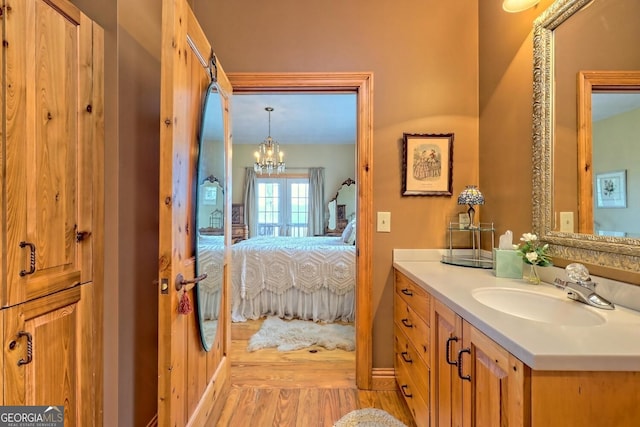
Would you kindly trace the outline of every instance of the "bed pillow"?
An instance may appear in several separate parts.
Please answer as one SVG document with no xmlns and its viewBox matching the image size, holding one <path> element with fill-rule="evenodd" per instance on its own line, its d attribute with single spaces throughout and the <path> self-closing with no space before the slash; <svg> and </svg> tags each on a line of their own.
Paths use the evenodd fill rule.
<svg viewBox="0 0 640 427">
<path fill-rule="evenodd" d="M 349 237 L 345 243 L 349 245 L 355 245 L 356 237 L 356 224 L 354 220 L 352 223 L 352 229 Z"/>
<path fill-rule="evenodd" d="M 352 230 L 355 222 L 354 221 L 350 221 L 347 225 L 343 231 L 341 238 L 343 243 L 347 243 L 352 233 Z"/>
</svg>

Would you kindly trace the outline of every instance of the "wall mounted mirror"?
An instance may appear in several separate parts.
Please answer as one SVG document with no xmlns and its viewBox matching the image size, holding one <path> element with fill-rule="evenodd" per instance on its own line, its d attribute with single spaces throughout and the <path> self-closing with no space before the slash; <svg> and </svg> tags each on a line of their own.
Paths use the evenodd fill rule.
<svg viewBox="0 0 640 427">
<path fill-rule="evenodd" d="M 208 88 L 204 96 L 197 168 L 196 213 L 196 227 L 197 231 L 196 246 L 196 275 L 207 274 L 206 278 L 198 283 L 195 288 L 196 302 L 196 314 L 198 318 L 203 349 L 209 351 L 216 337 L 223 293 L 223 280 L 225 244 L 224 226 L 225 210 L 224 180 L 225 174 L 225 139 L 223 109 L 223 99 L 214 82 Z"/>
<path fill-rule="evenodd" d="M 534 71 L 533 188 L 534 192 L 533 209 L 534 230 L 542 239 L 552 244 L 554 255 L 560 258 L 634 272 L 640 271 L 640 242 L 625 224 L 617 222 L 616 230 L 605 230 L 609 225 L 596 224 L 604 209 L 634 209 L 630 202 L 639 189 L 629 187 L 640 173 L 635 161 L 633 165 L 608 163 L 603 166 L 602 148 L 594 141 L 593 126 L 581 125 L 578 118 L 582 111 L 583 119 L 593 123 L 593 109 L 588 111 L 584 99 L 579 101 L 579 76 L 590 71 L 627 71 L 640 70 L 640 51 L 635 47 L 640 37 L 640 28 L 637 24 L 637 18 L 640 14 L 640 3 L 636 0 L 558 0 L 534 22 Z M 626 207 L 598 206 L 597 180 L 600 173 L 617 171 L 626 170 L 627 195 L 629 202 Z M 636 148 L 619 148 L 618 155 L 630 157 Z M 596 91 L 606 92 L 607 87 L 595 85 Z M 623 92 L 631 87 L 616 87 L 614 92 Z M 593 106 L 598 102 L 589 92 L 589 100 Z M 574 218 L 563 225 L 561 218 Z M 596 172 L 595 166 L 603 169 Z M 572 229 L 569 222 L 575 223 Z"/>
<path fill-rule="evenodd" d="M 356 214 L 356 206 L 357 192 L 355 180 L 349 178 L 342 183 L 335 196 L 328 202 L 328 218 L 327 233 L 342 233 L 342 232 L 350 220 L 354 219 Z"/>
</svg>

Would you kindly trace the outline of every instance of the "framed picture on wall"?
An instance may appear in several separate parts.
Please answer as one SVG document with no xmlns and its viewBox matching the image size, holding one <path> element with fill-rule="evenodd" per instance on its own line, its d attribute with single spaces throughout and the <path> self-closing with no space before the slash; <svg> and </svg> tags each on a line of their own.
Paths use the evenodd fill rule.
<svg viewBox="0 0 640 427">
<path fill-rule="evenodd" d="M 626 174 L 626 170 L 620 170 L 622 171 L 617 171 L 602 173 L 596 173 L 596 206 L 599 208 L 627 208 L 627 203 Z"/>
<path fill-rule="evenodd" d="M 402 196 L 452 196 L 452 191 L 453 143 L 454 133 L 442 134 L 415 134 L 403 133 L 403 140 Z"/>
</svg>

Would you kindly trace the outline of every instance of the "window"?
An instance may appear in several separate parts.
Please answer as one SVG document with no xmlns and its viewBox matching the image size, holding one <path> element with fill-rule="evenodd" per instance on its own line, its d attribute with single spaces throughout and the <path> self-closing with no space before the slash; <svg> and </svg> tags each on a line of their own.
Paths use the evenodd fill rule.
<svg viewBox="0 0 640 427">
<path fill-rule="evenodd" d="M 257 178 L 256 204 L 258 211 L 258 236 L 291 236 L 300 237 L 308 235 L 309 184 L 308 178 Z"/>
</svg>

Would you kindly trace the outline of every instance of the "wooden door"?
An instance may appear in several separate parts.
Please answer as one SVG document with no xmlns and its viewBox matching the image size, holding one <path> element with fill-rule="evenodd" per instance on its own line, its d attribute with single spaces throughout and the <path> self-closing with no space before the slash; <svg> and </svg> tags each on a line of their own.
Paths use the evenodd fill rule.
<svg viewBox="0 0 640 427">
<path fill-rule="evenodd" d="M 434 303 L 432 324 L 433 336 L 432 352 L 434 359 L 432 363 L 432 400 L 431 405 L 433 409 L 432 414 L 432 426 L 437 427 L 462 427 L 462 380 L 458 377 L 457 364 L 457 354 L 462 345 L 462 318 L 437 299 Z"/>
<path fill-rule="evenodd" d="M 4 8 L 5 41 L 4 45 L 6 152 L 6 242 L 7 248 L 5 293 L 2 297 L 2 306 L 10 306 L 92 280 L 92 248 L 93 174 L 98 172 L 89 167 L 82 169 L 78 164 L 85 161 L 88 166 L 93 160 L 93 121 L 97 110 L 92 103 L 93 23 L 66 0 L 23 0 Z M 81 183 L 79 174 L 89 179 Z"/>
<path fill-rule="evenodd" d="M 529 401 L 527 392 L 525 388 L 525 367 L 523 363 L 481 332 L 467 322 L 463 322 L 463 351 L 468 351 L 462 355 L 462 374 L 469 376 L 463 383 L 463 421 L 465 427 L 485 427 L 502 426 L 517 427 L 530 425 L 529 413 L 526 409 Z"/>
<path fill-rule="evenodd" d="M 227 247 L 224 259 L 225 282 L 216 340 L 211 351 L 207 352 L 202 349 L 195 313 L 181 314 L 177 309 L 184 292 L 194 305 L 193 292 L 187 287 L 175 287 L 179 273 L 188 281 L 194 277 L 194 257 L 195 209 L 194 189 L 196 173 L 197 148 L 203 95 L 212 77 L 217 75 L 218 87 L 225 100 L 226 153 L 230 151 L 230 142 L 228 100 L 232 89 L 219 63 L 215 68 L 209 65 L 216 62 L 211 48 L 186 0 L 164 0 L 163 5 L 161 95 L 159 274 L 158 375 L 158 424 L 164 426 L 204 425 L 207 419 L 215 418 L 215 412 L 221 408 L 225 391 L 229 384 L 230 366 L 226 356 L 230 343 L 230 321 L 228 299 L 228 252 L 231 218 L 230 208 L 226 210 L 224 224 Z M 231 206 L 230 156 L 226 157 L 225 206 Z"/>
</svg>

